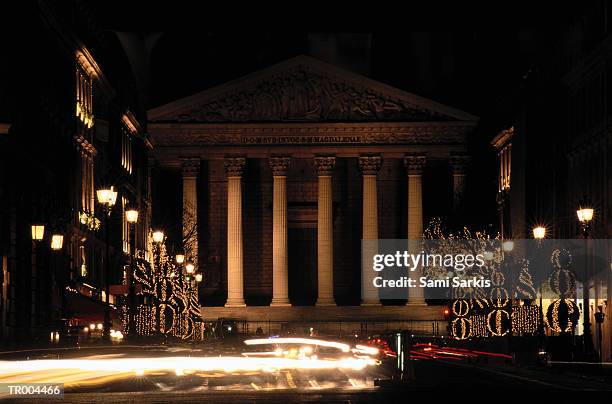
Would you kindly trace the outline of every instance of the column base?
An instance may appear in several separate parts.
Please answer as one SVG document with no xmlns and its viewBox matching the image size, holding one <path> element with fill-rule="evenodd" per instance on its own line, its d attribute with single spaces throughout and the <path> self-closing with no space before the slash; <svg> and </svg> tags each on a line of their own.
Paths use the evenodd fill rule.
<svg viewBox="0 0 612 404">
<path fill-rule="evenodd" d="M 336 305 L 335 301 L 333 300 L 325 300 L 321 299 L 316 301 L 315 306 L 320 307 L 335 307 Z"/>
<path fill-rule="evenodd" d="M 379 302 L 363 302 L 359 305 L 362 307 L 370 307 L 381 306 L 383 305 Z"/>
<path fill-rule="evenodd" d="M 224 306 L 224 307 L 231 308 L 235 308 L 246 307 L 246 303 L 245 305 L 244 301 L 234 301 L 232 302 L 228 301 Z"/>
<path fill-rule="evenodd" d="M 270 307 L 290 307 L 292 306 L 290 302 L 286 301 L 274 302 L 273 300 L 270 304 Z"/>
<path fill-rule="evenodd" d="M 411 302 L 409 301 L 404 305 L 409 306 L 427 306 L 427 303 L 423 301 L 424 302 Z"/>
</svg>

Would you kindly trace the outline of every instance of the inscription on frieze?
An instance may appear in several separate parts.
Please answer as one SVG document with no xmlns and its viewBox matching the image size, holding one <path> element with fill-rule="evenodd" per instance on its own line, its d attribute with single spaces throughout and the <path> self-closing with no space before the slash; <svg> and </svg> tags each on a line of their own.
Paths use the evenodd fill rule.
<svg viewBox="0 0 612 404">
<path fill-rule="evenodd" d="M 359 144 L 364 143 L 364 136 L 359 135 L 337 136 L 304 136 L 300 135 L 286 136 L 247 136 L 241 136 L 241 143 L 247 145 L 263 145 L 286 144 Z"/>
</svg>

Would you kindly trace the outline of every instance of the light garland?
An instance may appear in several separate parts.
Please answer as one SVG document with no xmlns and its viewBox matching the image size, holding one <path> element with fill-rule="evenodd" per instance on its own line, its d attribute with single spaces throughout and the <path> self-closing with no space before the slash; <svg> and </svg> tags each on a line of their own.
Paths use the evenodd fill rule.
<svg viewBox="0 0 612 404">
<path fill-rule="evenodd" d="M 490 335 L 488 330 L 487 321 L 487 316 L 478 314 L 479 315 L 471 315 L 470 319 L 472 327 L 472 337 L 489 337 Z"/>
<path fill-rule="evenodd" d="M 512 323 L 512 332 L 518 334 L 533 334 L 537 332 L 540 320 L 539 310 L 541 309 L 536 305 L 513 306 L 511 315 Z"/>
<path fill-rule="evenodd" d="M 533 281 L 531 275 L 529 271 L 529 260 L 523 259 L 521 263 L 521 272 L 519 275 L 519 282 L 516 287 L 517 296 L 522 299 L 535 299 L 537 294 L 533 286 Z"/>
<path fill-rule="evenodd" d="M 436 240 L 437 253 L 448 254 L 483 254 L 487 256 L 487 264 L 480 267 L 474 267 L 471 273 L 465 273 L 465 277 L 476 276 L 489 277 L 502 258 L 501 250 L 498 245 L 499 237 L 491 237 L 483 232 L 476 232 L 473 236 L 468 228 L 464 227 L 462 232 L 457 234 L 451 233 L 447 235 L 442 231 L 442 226 L 440 218 L 434 218 L 425 231 L 424 239 Z M 449 297 L 453 299 L 451 306 L 453 317 L 450 321 L 450 335 L 457 340 L 464 340 L 474 337 L 481 337 L 488 336 L 487 319 L 485 315 L 474 314 L 470 316 L 470 312 L 487 309 L 490 305 L 489 297 L 482 287 L 473 287 L 468 290 L 464 288 L 453 288 Z M 443 278 L 447 276 L 447 270 L 443 267 L 429 267 L 424 274 L 431 278 Z M 507 291 L 499 293 L 500 303 L 504 303 L 502 298 L 507 297 Z M 503 284 L 503 276 L 500 272 L 498 276 Z"/>
<path fill-rule="evenodd" d="M 136 326 L 136 332 L 140 335 L 150 335 L 156 333 L 183 339 L 203 340 L 205 332 L 205 325 L 200 321 L 196 321 L 200 316 L 197 293 L 197 289 L 192 286 L 189 281 L 185 281 L 179 276 L 171 277 L 170 273 L 181 273 L 181 269 L 167 253 L 165 245 L 149 243 L 149 248 L 153 251 L 151 262 L 141 259 L 137 260 L 134 276 L 134 280 L 142 286 L 143 294 L 153 300 L 153 306 L 140 305 L 135 316 Z M 128 312 L 124 310 L 123 321 L 124 329 L 127 330 Z"/>
<path fill-rule="evenodd" d="M 504 336 L 510 332 L 511 328 L 511 323 L 510 314 L 505 309 L 509 302 L 508 291 L 503 286 L 505 279 L 504 275 L 500 271 L 493 269 L 491 273 L 491 284 L 495 287 L 491 289 L 490 298 L 491 303 L 494 308 L 487 316 L 487 328 L 492 336 Z"/>
</svg>

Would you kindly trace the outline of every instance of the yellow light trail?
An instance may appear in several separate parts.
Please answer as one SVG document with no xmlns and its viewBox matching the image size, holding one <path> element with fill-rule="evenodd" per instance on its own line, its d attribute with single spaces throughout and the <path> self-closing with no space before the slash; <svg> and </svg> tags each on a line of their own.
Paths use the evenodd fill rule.
<svg viewBox="0 0 612 404">
<path fill-rule="evenodd" d="M 283 344 L 290 344 L 313 345 L 335 348 L 343 352 L 349 352 L 351 347 L 347 344 L 339 342 L 322 340 L 317 339 L 303 338 L 266 338 L 264 339 L 251 339 L 243 341 L 247 345 L 260 345 Z"/>
<path fill-rule="evenodd" d="M 179 374 L 198 372 L 212 372 L 219 371 L 229 373 L 242 372 L 292 370 L 307 369 L 311 370 L 324 369 L 334 369 L 361 370 L 376 363 L 373 359 L 349 357 L 331 360 L 326 360 L 306 358 L 250 357 L 155 357 L 153 358 L 132 358 L 41 360 L 17 361 L 0 361 L 0 381 L 7 379 L 11 380 L 19 376 L 32 377 L 31 373 L 69 371 L 91 372 L 97 374 L 130 372 L 140 375 L 151 372 L 165 371 Z M 63 377 L 54 372 L 48 377 Z"/>
</svg>

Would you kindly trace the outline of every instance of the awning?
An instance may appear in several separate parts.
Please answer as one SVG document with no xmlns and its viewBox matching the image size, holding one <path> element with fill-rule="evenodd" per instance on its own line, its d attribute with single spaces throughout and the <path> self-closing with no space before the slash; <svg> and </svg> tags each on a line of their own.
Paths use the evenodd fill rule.
<svg viewBox="0 0 612 404">
<path fill-rule="evenodd" d="M 106 303 L 100 301 L 94 300 L 79 293 L 71 292 L 66 293 L 66 316 L 84 323 L 96 323 L 103 322 Z M 111 321 L 119 319 L 119 312 L 115 307 L 111 306 L 110 309 Z"/>
</svg>

